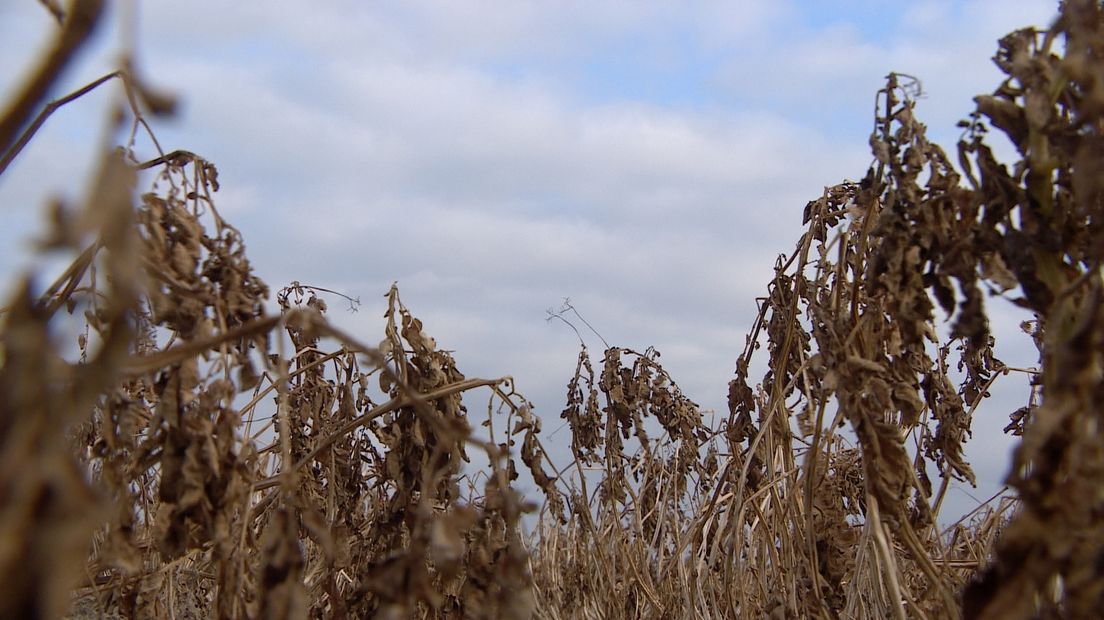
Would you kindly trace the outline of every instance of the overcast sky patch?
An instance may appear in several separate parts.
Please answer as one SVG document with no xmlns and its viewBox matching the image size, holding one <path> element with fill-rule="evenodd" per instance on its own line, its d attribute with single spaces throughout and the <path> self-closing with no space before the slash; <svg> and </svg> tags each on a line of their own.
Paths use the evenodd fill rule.
<svg viewBox="0 0 1104 620">
<path fill-rule="evenodd" d="M 857 0 L 829 4 L 797 2 L 428 2 L 205 2 L 142 2 L 138 65 L 153 84 L 181 94 L 182 114 L 154 126 L 166 149 L 186 148 L 212 160 L 221 170 L 220 210 L 245 233 L 250 259 L 274 290 L 294 280 L 343 292 L 364 302 L 355 314 L 336 298 L 330 305 L 333 319 L 374 343 L 382 332 L 382 294 L 397 280 L 407 304 L 469 375 L 512 375 L 554 427 L 579 345 L 574 331 L 545 317 L 567 297 L 609 342 L 642 350 L 654 344 L 691 399 L 723 412 L 728 379 L 778 253 L 790 252 L 801 230 L 801 210 L 827 186 L 865 174 L 875 93 L 891 70 L 915 74 L 925 85 L 918 115 L 945 146 L 958 137 L 953 123 L 972 111 L 971 96 L 996 88 L 998 75 L 991 64 L 996 38 L 1019 26 L 1046 26 L 1055 8 L 1049 0 L 891 3 Z M 62 110 L 0 182 L 0 202 L 8 211 L 0 238 L 0 272 L 9 280 L 29 239 L 42 229 L 37 209 L 51 193 L 79 197 L 100 129 L 107 94 Z M 0 7 L 0 63 L 23 68 L 52 25 L 44 10 L 31 1 Z M 56 90 L 61 95 L 107 72 L 117 50 L 110 27 Z M 1007 453 L 970 450 L 988 490 L 995 488 Z M 7 72 L 0 81 L 7 93 L 23 72 Z M 601 342 L 576 322 L 596 356 Z M 1003 410 L 980 433 L 1003 427 Z M 142 141 L 139 156 L 153 157 L 151 145 Z"/>
</svg>

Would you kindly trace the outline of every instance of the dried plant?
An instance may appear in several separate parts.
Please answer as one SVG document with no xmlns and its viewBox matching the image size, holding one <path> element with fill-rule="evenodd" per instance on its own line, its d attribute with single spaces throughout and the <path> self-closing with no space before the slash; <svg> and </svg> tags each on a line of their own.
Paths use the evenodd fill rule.
<svg viewBox="0 0 1104 620">
<path fill-rule="evenodd" d="M 1007 78 L 993 94 L 979 97 L 952 160 L 917 119 L 917 79 L 893 73 L 877 96 L 871 166 L 861 181 L 832 186 L 804 209 L 805 231 L 791 253 L 780 257 L 729 387 L 728 418 L 714 424 L 678 387 L 653 348 L 639 352 L 606 344 L 600 361 L 582 345 L 561 416 L 571 431 L 572 464 L 557 470 L 539 440 L 542 422 L 509 378 L 468 379 L 391 288 L 378 345 L 369 346 L 326 320 L 328 289 L 293 282 L 275 294 L 277 309 L 267 310 L 268 288 L 254 273 L 241 235 L 217 210 L 218 169 L 196 153 L 161 150 L 144 115 L 171 113 L 173 104 L 134 75 L 131 63 L 71 94 L 44 104 L 44 94 L 91 32 L 102 7 L 94 0 L 41 3 L 59 20 L 58 39 L 0 119 L 0 175 L 56 109 L 112 82 L 121 86 L 107 136 L 130 130 L 125 146 L 105 145 L 93 183 L 77 207 L 54 203 L 41 247 L 73 255 L 71 266 L 43 290 L 28 275 L 0 315 L 0 573 L 0 617 L 545 617 L 922 617 L 1092 617 L 1104 608 L 1101 421 L 1104 320 L 1101 262 L 1104 77 L 1104 11 L 1096 1 L 1070 0 L 1047 31 L 1021 30 L 1001 39 L 995 61 Z M 1035 388 L 1032 402 L 1012 413 L 1007 432 L 1021 436 L 1009 482 L 1016 496 L 1001 496 L 951 526 L 939 527 L 943 499 L 951 481 L 975 482 L 964 452 L 974 414 L 997 380 L 1025 372 Z M 1040 371 L 1013 370 L 994 357 L 986 298 L 999 293 L 1034 315 L 1024 328 L 1040 351 Z M 538 508 L 516 490 L 523 474 L 544 496 L 531 538 L 521 535 L 523 515 Z M 1019 150 L 1019 161 L 1002 165 L 986 142 L 995 127 Z M 468 407 L 477 389 L 487 396 L 487 418 L 474 429 Z M 145 128 L 158 157 L 137 161 L 138 130 Z M 950 334 L 940 337 L 937 307 L 950 318 Z M 56 334 L 79 324 L 76 346 Z M 767 371 L 753 384 L 752 367 Z"/>
<path fill-rule="evenodd" d="M 1101 49 L 1101 7 L 1095 2 L 1068 2 L 1049 31 L 1022 30 L 1002 39 L 995 62 L 1009 77 L 993 95 L 980 97 L 957 149 L 958 168 L 915 117 L 917 80 L 893 73 L 879 94 L 871 145 L 875 161 L 861 182 L 832 187 L 805 208 L 806 231 L 791 255 L 781 257 L 729 389 L 730 416 L 716 433 L 675 431 L 650 446 L 638 420 L 660 404 L 616 363 L 619 350 L 610 348 L 599 380 L 584 349 L 563 412 L 575 433 L 575 455 L 580 466 L 604 457 L 599 496 L 577 495 L 570 525 L 545 524 L 535 550 L 537 590 L 548 615 L 803 617 L 1091 617 L 1104 606 L 1098 567 L 1102 540 L 1096 489 L 1101 486 L 1095 400 L 1100 388 L 1100 207 Z M 1008 431 L 1023 435 L 1009 482 L 1021 499 L 984 512 L 985 518 L 940 532 L 937 516 L 950 480 L 975 481 L 963 454 L 972 416 L 998 379 L 1014 371 L 994 357 L 985 294 L 1017 294 L 1013 301 L 1036 315 L 1027 328 L 1041 349 L 1041 372 L 1027 371 L 1043 399 L 1013 412 Z M 1009 167 L 998 162 L 985 140 L 991 126 L 1003 131 L 1019 149 L 1022 159 Z M 752 357 L 765 343 L 768 371 L 755 389 L 748 383 Z M 939 339 L 935 305 L 953 318 L 949 341 Z M 702 477 L 686 498 L 678 479 L 687 470 Z M 637 454 L 621 451 L 630 428 L 641 438 Z M 701 455 L 702 469 L 685 468 L 674 455 Z M 608 553 L 581 553 L 598 532 Z M 641 463 L 631 484 L 626 482 L 625 463 Z M 667 447 L 665 466 L 655 466 L 658 447 Z"/>
</svg>

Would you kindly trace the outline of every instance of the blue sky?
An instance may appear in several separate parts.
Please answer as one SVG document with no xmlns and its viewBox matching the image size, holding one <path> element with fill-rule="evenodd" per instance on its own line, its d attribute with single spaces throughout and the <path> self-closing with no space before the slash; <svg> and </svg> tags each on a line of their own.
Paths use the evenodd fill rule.
<svg viewBox="0 0 1104 620">
<path fill-rule="evenodd" d="M 919 76 L 927 94 L 918 111 L 936 139 L 949 147 L 959 135 L 953 124 L 972 110 L 971 96 L 996 88 L 998 75 L 990 62 L 997 38 L 1019 26 L 1046 26 L 1056 8 L 1054 1 L 628 2 L 581 1 L 225 2 L 141 2 L 137 44 L 139 67 L 153 84 L 181 95 L 181 115 L 155 127 L 165 149 L 187 148 L 215 162 L 221 173 L 220 211 L 243 231 L 253 263 L 274 290 L 293 280 L 346 292 L 365 303 L 354 315 L 331 303 L 334 320 L 368 340 L 381 335 L 383 295 L 397 279 L 407 304 L 470 377 L 512 374 L 553 430 L 578 348 L 573 332 L 545 321 L 545 311 L 568 296 L 610 343 L 640 350 L 653 345 L 685 392 L 703 406 L 723 413 L 727 382 L 778 252 L 788 252 L 799 234 L 802 208 L 826 186 L 863 175 L 871 159 L 867 146 L 875 90 L 891 70 Z M 38 209 L 49 195 L 77 196 L 86 177 L 111 89 L 60 111 L 0 182 L 6 224 L 0 231 L 0 272 L 6 279 L 25 262 L 27 242 L 42 227 Z M 0 63 L 24 68 L 53 25 L 34 0 L 0 2 Z M 57 90 L 64 93 L 108 71 L 119 47 L 109 27 Z M 1002 476 L 1008 442 L 987 440 L 970 453 L 988 492 Z M 1026 395 L 1021 388 L 1001 397 L 985 427 L 999 429 Z M 1010 362 L 1032 364 L 1027 346 L 1009 345 Z M 22 72 L 0 74 L 0 92 L 8 92 Z M 1011 326 L 1019 315 L 997 308 Z M 152 156 L 151 146 L 142 142 L 138 156 Z"/>
</svg>

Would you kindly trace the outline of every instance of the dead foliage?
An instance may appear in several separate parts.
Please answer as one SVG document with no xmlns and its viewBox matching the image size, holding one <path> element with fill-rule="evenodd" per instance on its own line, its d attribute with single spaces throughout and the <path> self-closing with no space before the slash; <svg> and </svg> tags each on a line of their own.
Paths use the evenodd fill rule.
<svg viewBox="0 0 1104 620">
<path fill-rule="evenodd" d="M 1101 271 L 1104 80 L 1104 11 L 1096 1 L 1068 1 L 1048 31 L 1020 30 L 1002 39 L 995 60 L 1007 78 L 993 94 L 979 97 L 953 157 L 928 139 L 916 115 L 917 80 L 893 73 L 877 96 L 871 166 L 862 180 L 830 187 L 804 210 L 805 231 L 791 253 L 780 257 L 728 389 L 728 416 L 715 424 L 678 387 L 653 348 L 640 352 L 607 345 L 600 360 L 582 346 L 561 416 L 571 433 L 572 465 L 552 468 L 540 442 L 541 420 L 508 379 L 468 379 L 391 288 L 378 345 L 367 345 L 326 320 L 328 290 L 292 282 L 267 306 L 269 289 L 253 272 L 241 234 L 217 211 L 218 169 L 190 151 L 161 151 L 144 114 L 172 112 L 172 102 L 144 85 L 126 59 L 118 71 L 45 105 L 49 87 L 92 30 L 100 2 L 42 3 L 60 21 L 56 42 L 0 119 L 0 174 L 56 109 L 117 78 L 121 85 L 108 136 L 130 130 L 125 147 L 105 146 L 93 181 L 78 205 L 53 204 L 41 248 L 72 255 L 72 264 L 44 290 L 28 275 L 0 315 L 0 578 L 0 617 L 535 617 L 922 617 L 1091 617 L 1104 607 L 1101 420 L 1104 317 Z M 963 451 L 973 416 L 995 382 L 1012 372 L 1027 372 L 1039 397 L 1013 413 L 1006 432 L 1022 436 L 1008 482 L 1017 492 L 945 528 L 937 524 L 950 481 L 975 482 Z M 1034 315 L 1024 326 L 1040 351 L 1040 371 L 1018 371 L 995 359 L 986 298 L 999 293 Z M 544 495 L 535 533 L 522 538 L 521 516 L 535 509 L 516 490 L 523 472 Z M 1020 159 L 1001 164 L 986 140 L 994 127 L 1013 141 Z M 463 395 L 488 392 L 486 416 L 475 433 Z M 135 160 L 137 133 L 144 126 L 158 157 Z M 76 344 L 57 336 L 78 325 Z M 940 337 L 941 313 L 949 317 L 949 334 Z M 753 384 L 752 367 L 767 369 Z"/>
<path fill-rule="evenodd" d="M 533 603 L 526 551 L 519 533 L 520 518 L 529 508 L 514 488 L 519 454 L 550 494 L 554 491 L 536 435 L 541 425 L 509 379 L 467 379 L 391 289 L 380 346 L 368 346 L 329 325 L 321 290 L 294 283 L 277 294 L 278 313 L 265 311 L 269 288 L 254 275 L 241 235 L 216 209 L 218 169 L 187 150 L 163 153 L 148 162 L 135 161 L 133 146 L 146 112 L 171 111 L 125 67 L 45 106 L 32 122 L 37 104 L 101 8 L 97 2 L 77 2 L 63 12 L 58 47 L 2 119 L 4 167 L 16 157 L 53 110 L 118 77 L 124 93 L 110 114 L 112 136 L 131 122 L 127 148 L 105 148 L 98 173 L 81 205 L 55 204 L 43 248 L 75 256 L 70 268 L 43 291 L 29 277 L 3 313 L 0 408 L 0 572 L 9 585 L 0 596 L 0 617 L 57 617 L 70 607 L 77 615 L 116 617 L 530 617 Z M 477 388 L 489 389 L 488 421 L 501 416 L 505 429 L 476 440 L 461 395 Z M 488 468 L 481 484 L 462 496 L 467 450 L 482 450 Z M 59 341 L 56 333 L 73 324 L 83 325 L 76 343 Z M 155 173 L 149 192 L 136 192 L 143 170 Z"/>
<path fill-rule="evenodd" d="M 609 349 L 598 378 L 584 348 L 563 415 L 572 426 L 577 464 L 599 463 L 599 494 L 576 493 L 569 525 L 544 524 L 534 550 L 538 601 L 547 616 L 664 617 L 1092 617 L 1104 607 L 1101 561 L 1101 456 L 1096 401 L 1101 395 L 1101 178 L 1104 42 L 1099 3 L 1067 2 L 1050 30 L 1021 30 L 1002 39 L 995 62 L 1008 77 L 993 95 L 979 97 L 954 158 L 930 141 L 916 115 L 917 80 L 893 73 L 878 96 L 871 146 L 875 161 L 861 181 L 832 187 L 805 209 L 806 231 L 791 254 L 781 257 L 729 389 L 730 416 L 716 434 L 708 431 L 692 403 L 684 406 L 684 428 L 663 424 L 671 397 L 642 387 L 638 362 L 623 368 L 618 348 Z M 972 416 L 996 380 L 1012 371 L 994 357 L 985 297 L 1001 293 L 1035 315 L 1026 328 L 1041 350 L 1041 372 L 1029 372 L 1042 400 L 1013 412 L 1008 431 L 1023 435 L 1009 482 L 1021 500 L 982 511 L 981 518 L 942 531 L 935 525 L 950 480 L 975 481 L 963 454 Z M 986 142 L 991 127 L 1005 133 L 1019 149 L 1020 161 L 1002 165 Z M 765 347 L 767 372 L 755 388 L 749 380 L 752 357 Z M 666 433 L 649 444 L 639 420 L 654 415 Z M 939 338 L 936 305 L 951 318 L 949 341 Z M 638 449 L 626 454 L 622 441 L 631 431 L 641 439 Z"/>
</svg>

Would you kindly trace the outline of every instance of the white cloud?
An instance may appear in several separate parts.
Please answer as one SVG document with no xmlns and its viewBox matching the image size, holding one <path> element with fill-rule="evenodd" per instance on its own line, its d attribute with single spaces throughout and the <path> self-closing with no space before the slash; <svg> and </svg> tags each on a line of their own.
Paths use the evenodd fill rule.
<svg viewBox="0 0 1104 620">
<path fill-rule="evenodd" d="M 1037 0 L 1011 3 L 987 0 L 970 2 L 917 2 L 906 5 L 891 23 L 870 24 L 862 14 L 840 15 L 825 27 L 777 29 L 775 45 L 759 51 L 753 63 L 739 57 L 733 58 L 718 71 L 716 80 L 737 99 L 771 105 L 797 115 L 804 113 L 815 117 L 818 111 L 862 110 L 869 117 L 873 110 L 874 92 L 884 84 L 884 76 L 893 70 L 920 78 L 927 96 L 919 106 L 919 114 L 941 141 L 956 137 L 954 124 L 973 110 L 972 96 L 997 88 L 1001 76 L 990 60 L 997 48 L 997 39 L 1012 30 L 1032 25 L 1045 28 L 1056 10 L 1054 2 Z"/>
<path fill-rule="evenodd" d="M 805 202 L 844 177 L 861 177 L 870 158 L 866 144 L 874 93 L 890 69 L 915 73 L 930 93 L 919 114 L 943 129 L 968 112 L 969 96 L 994 85 L 989 62 L 998 35 L 1052 10 L 1048 3 L 912 3 L 873 35 L 859 3 L 827 24 L 800 25 L 805 6 L 790 2 L 728 3 L 533 2 L 145 3 L 140 62 L 155 84 L 180 91 L 185 107 L 181 120 L 158 129 L 168 148 L 189 148 L 209 158 L 221 168 L 223 212 L 244 232 L 252 261 L 274 288 L 294 280 L 341 290 L 366 302 L 360 314 L 345 314 L 336 300 L 330 314 L 369 341 L 379 336 L 382 293 L 398 279 L 408 305 L 470 374 L 514 374 L 541 411 L 555 418 L 577 351 L 573 332 L 544 322 L 544 310 L 568 296 L 613 345 L 657 346 L 691 399 L 723 411 L 726 382 L 778 252 L 791 252 Z M 630 87 L 595 93 L 589 80 L 645 80 L 650 72 L 678 72 L 689 67 L 705 73 L 693 98 L 681 104 L 627 97 Z M 41 152 L 31 153 L 18 180 L 0 179 L 0 200 L 53 185 L 50 164 Z M 605 55 L 614 53 L 644 78 L 601 67 Z M 0 60 L 13 59 L 17 44 L 0 40 Z M 55 139 L 41 148 L 65 151 Z"/>
</svg>

